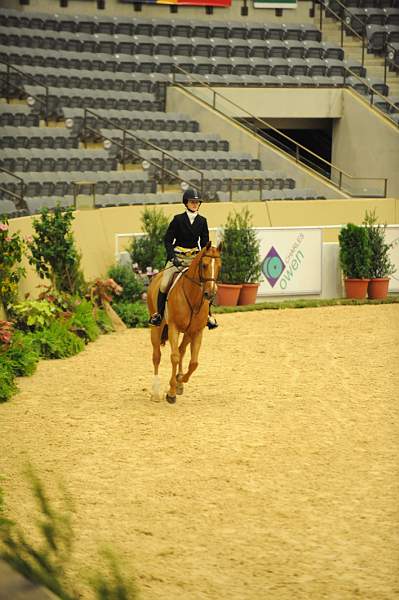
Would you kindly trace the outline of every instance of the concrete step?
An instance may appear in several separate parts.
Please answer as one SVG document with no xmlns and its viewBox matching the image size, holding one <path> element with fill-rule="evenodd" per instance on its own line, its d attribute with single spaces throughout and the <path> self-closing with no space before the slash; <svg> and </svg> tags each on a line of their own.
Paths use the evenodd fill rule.
<svg viewBox="0 0 399 600">
<path fill-rule="evenodd" d="M 362 63 L 362 54 L 364 51 L 364 64 L 367 70 L 367 75 L 380 80 L 384 80 L 384 58 L 379 56 L 375 56 L 371 54 L 367 54 L 367 49 L 362 50 L 362 41 L 354 36 L 341 35 L 341 24 L 334 19 L 324 18 L 323 14 L 322 33 L 322 37 L 323 41 L 335 43 L 341 46 L 341 38 L 346 60 L 355 60 Z M 390 87 L 390 93 L 396 95 L 397 85 L 398 82 L 395 79 L 395 75 L 387 72 L 387 82 Z M 317 10 L 314 23 L 318 28 L 320 26 L 319 14 Z M 395 91 L 391 93 L 391 87 Z"/>
</svg>

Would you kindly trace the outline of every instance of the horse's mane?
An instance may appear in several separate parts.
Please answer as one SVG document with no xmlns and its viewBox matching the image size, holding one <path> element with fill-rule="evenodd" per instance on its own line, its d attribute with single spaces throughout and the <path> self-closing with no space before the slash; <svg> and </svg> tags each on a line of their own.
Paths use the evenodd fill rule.
<svg viewBox="0 0 399 600">
<path fill-rule="evenodd" d="M 210 243 L 209 247 L 208 244 L 202 248 L 194 258 L 188 268 L 187 273 L 188 275 L 192 276 L 200 261 L 203 256 L 206 252 L 212 248 L 212 244 Z"/>
</svg>

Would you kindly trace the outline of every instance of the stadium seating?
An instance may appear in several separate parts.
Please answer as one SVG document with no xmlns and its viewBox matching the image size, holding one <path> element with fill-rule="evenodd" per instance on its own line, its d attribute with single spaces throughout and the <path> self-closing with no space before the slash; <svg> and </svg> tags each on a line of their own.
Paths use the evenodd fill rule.
<svg viewBox="0 0 399 600">
<path fill-rule="evenodd" d="M 359 65 L 346 61 L 342 47 L 322 41 L 320 30 L 311 24 L 238 22 L 144 19 L 140 18 L 78 17 L 66 14 L 49 14 L 3 9 L 0 16 L 0 58 L 17 67 L 20 72 L 13 72 L 14 89 L 15 99 L 28 98 L 29 106 L 15 104 L 0 107 L 0 124 L 5 128 L 0 147 L 0 166 L 24 177 L 30 212 L 34 212 L 43 202 L 50 206 L 50 198 L 56 197 L 70 203 L 80 180 L 79 193 L 91 193 L 94 181 L 98 205 L 137 203 L 140 196 L 154 202 L 158 182 L 164 178 L 154 164 L 161 165 L 196 186 L 204 182 L 207 195 L 216 201 L 219 193 L 274 193 L 294 195 L 295 180 L 277 172 L 269 173 L 257 158 L 229 151 L 229 142 L 215 135 L 206 135 L 200 132 L 198 122 L 187 115 L 164 111 L 165 88 L 171 80 L 174 65 L 179 65 L 199 81 L 221 86 L 306 87 L 335 87 L 345 84 L 349 68 L 356 73 Z M 119 144 L 123 136 L 122 128 L 137 134 L 127 137 L 127 144 L 136 154 L 122 156 Z M 107 149 L 82 149 L 82 143 L 107 141 L 115 142 Z M 0 183 L 12 192 L 18 188 L 17 181 L 1 172 Z M 380 9 L 379 15 L 385 18 L 384 27 L 394 27 L 395 12 Z M 40 127 L 40 121 L 45 116 L 67 127 Z M 121 171 L 119 162 L 135 163 L 135 171 Z M 3 64 L 0 68 L 0 80 L 3 90 L 6 82 L 5 68 Z M 178 73 L 175 80 L 193 83 L 189 75 Z M 170 193 L 165 202 L 180 201 L 181 194 Z M 377 11 L 370 12 L 370 27 L 375 27 Z M 388 95 L 389 89 L 372 80 L 375 87 Z M 177 184 L 179 180 L 169 173 L 167 181 Z M 168 155 L 153 149 L 150 144 L 163 148 Z M 151 165 L 144 171 L 140 169 L 145 159 Z M 47 113 L 44 103 L 46 96 L 49 104 Z M 363 67 L 362 77 L 368 76 Z"/>
</svg>

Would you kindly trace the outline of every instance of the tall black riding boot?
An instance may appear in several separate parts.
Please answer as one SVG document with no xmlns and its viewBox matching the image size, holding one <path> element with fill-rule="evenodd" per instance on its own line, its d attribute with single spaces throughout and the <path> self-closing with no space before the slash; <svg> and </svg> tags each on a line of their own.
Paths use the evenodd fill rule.
<svg viewBox="0 0 399 600">
<path fill-rule="evenodd" d="M 160 291 L 158 292 L 157 303 L 157 312 L 153 314 L 149 320 L 149 323 L 152 325 L 158 326 L 161 324 L 163 317 L 165 309 L 167 294 Z"/>
<path fill-rule="evenodd" d="M 212 316 L 211 311 L 211 303 L 209 306 L 209 312 L 207 324 L 208 329 L 212 330 L 213 329 L 217 328 L 219 326 L 215 318 Z"/>
</svg>

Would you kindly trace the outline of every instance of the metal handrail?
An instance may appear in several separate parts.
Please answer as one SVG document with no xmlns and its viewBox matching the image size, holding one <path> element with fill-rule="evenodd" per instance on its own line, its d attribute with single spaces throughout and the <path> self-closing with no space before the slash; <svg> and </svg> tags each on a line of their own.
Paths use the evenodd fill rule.
<svg viewBox="0 0 399 600">
<path fill-rule="evenodd" d="M 48 127 L 49 103 L 49 86 L 46 85 L 37 80 L 36 78 L 29 74 L 21 70 L 10 64 L 6 61 L 0 58 L 0 63 L 4 64 L 7 68 L 6 75 L 6 99 L 8 104 L 10 103 L 9 88 L 11 86 L 27 95 L 32 97 L 39 102 L 45 106 L 45 110 L 44 121 Z M 32 94 L 28 94 L 25 90 L 23 86 L 16 85 L 10 81 L 10 70 L 14 71 L 33 81 L 37 85 L 45 88 L 45 100 L 42 99 Z"/>
<path fill-rule="evenodd" d="M 5 173 L 13 177 L 18 180 L 21 187 L 21 191 L 20 195 L 16 194 L 17 193 L 12 192 L 6 188 L 0 183 L 0 190 L 18 199 L 25 210 L 27 207 L 26 202 L 24 198 L 25 187 L 25 183 L 22 177 L 19 176 L 5 168 L 0 166 L 0 171 Z"/>
<path fill-rule="evenodd" d="M 325 10 L 327 9 L 340 21 L 341 25 L 341 48 L 345 44 L 343 43 L 344 37 L 343 33 L 344 31 L 344 25 L 349 31 L 350 29 L 351 34 L 359 38 L 362 42 L 362 59 L 361 63 L 362 67 L 364 66 L 365 46 L 365 41 L 364 37 L 365 25 L 361 19 L 355 15 L 351 15 L 347 7 L 339 0 L 335 0 L 341 7 L 345 13 L 349 13 L 350 16 L 356 21 L 360 23 L 363 34 L 362 36 L 355 30 L 352 28 L 350 23 L 343 21 L 339 15 L 329 7 L 325 0 L 314 0 L 320 4 L 320 31 L 322 31 L 322 25 L 323 21 L 322 12 L 322 6 Z"/>
<path fill-rule="evenodd" d="M 161 185 L 161 189 L 163 193 L 165 188 L 164 184 L 163 175 L 164 173 L 168 174 L 182 182 L 189 184 L 191 183 L 174 172 L 168 169 L 164 166 L 161 166 L 157 163 L 148 158 L 144 159 L 138 152 L 109 137 L 106 136 L 98 130 L 97 130 L 87 125 L 86 129 L 96 134 L 104 140 L 108 140 L 121 148 L 127 152 L 143 160 L 146 160 L 147 162 L 158 170 L 161 170 L 162 176 Z M 201 177 L 201 182 L 200 186 L 201 196 L 204 192 L 204 177 L 203 173 L 199 170 Z"/>
<path fill-rule="evenodd" d="M 216 98 L 219 97 L 236 108 L 244 112 L 253 120 L 258 122 L 287 140 L 296 147 L 295 161 L 302 164 L 299 153 L 299 149 L 303 150 L 323 163 L 328 165 L 330 171 L 332 167 L 339 175 L 339 181 L 338 185 L 329 178 L 318 172 L 318 175 L 339 189 L 342 190 L 342 176 L 347 177 L 353 181 L 359 181 L 363 180 L 372 181 L 379 181 L 384 182 L 384 197 L 386 197 L 387 183 L 387 178 L 354 177 L 342 169 L 339 169 L 337 166 L 321 157 L 312 151 L 308 149 L 274 127 L 262 118 L 257 117 L 221 93 L 217 91 L 208 84 L 192 76 L 192 73 L 187 72 L 176 64 L 172 80 L 176 86 L 188 91 L 185 86 L 176 81 L 176 70 L 180 71 L 185 75 L 190 77 L 195 81 L 212 92 L 213 98 L 211 106 L 215 110 L 220 113 L 225 117 L 232 118 L 227 115 L 216 108 Z M 239 124 L 265 141 L 263 136 L 259 134 L 260 128 L 247 126 L 240 121 Z M 292 155 L 285 150 L 279 150 L 286 154 L 292 159 Z M 192 93 L 198 101 L 198 97 Z M 207 102 L 204 98 L 199 99 Z"/>
<path fill-rule="evenodd" d="M 340 15 L 330 8 L 326 0 L 314 0 L 314 3 L 318 3 L 320 6 L 320 30 L 322 30 L 322 9 L 327 10 L 341 23 L 341 47 L 343 47 L 343 35 L 344 25 L 351 33 L 351 34 L 361 40 L 362 44 L 362 59 L 361 64 L 364 68 L 364 59 L 366 40 L 365 31 L 366 27 L 362 20 L 354 15 L 350 15 L 355 19 L 361 23 L 362 27 L 362 35 L 361 35 L 342 19 Z M 369 89 L 371 98 L 370 105 L 373 105 L 373 96 L 377 95 L 385 100 L 391 107 L 396 109 L 396 106 L 386 97 L 376 90 L 365 80 L 361 78 L 355 73 L 348 68 L 346 68 L 347 71 L 358 79 Z M 384 84 L 386 84 L 387 78 L 387 67 L 388 63 L 387 58 L 387 48 L 392 46 L 386 42 L 385 44 L 384 65 Z M 390 119 L 385 112 L 375 107 L 378 110 L 380 114 L 390 121 L 390 123 L 399 127 L 399 123 L 396 123 Z M 349 12 L 347 7 L 339 0 L 334 1 L 338 3 L 345 13 Z"/>
<path fill-rule="evenodd" d="M 370 92 L 370 107 L 376 110 L 388 120 L 392 125 L 396 125 L 399 129 L 399 123 L 396 123 L 389 118 L 386 113 L 374 105 L 374 96 L 377 96 L 385 102 L 392 108 L 396 109 L 396 105 L 390 101 L 387 97 L 382 94 L 377 90 L 371 86 L 368 85 L 363 78 L 362 78 L 356 73 L 347 68 L 346 70 L 350 73 L 350 76 L 355 78 L 361 83 L 365 85 Z M 363 98 L 366 99 L 362 94 L 358 94 Z M 346 76 L 344 76 L 344 86 L 345 84 Z M 356 92 L 352 87 L 351 89 Z"/>
<path fill-rule="evenodd" d="M 89 109 L 85 108 L 83 126 L 84 130 L 88 130 L 122 148 L 122 161 L 124 171 L 125 169 L 125 152 L 133 154 L 142 160 L 145 160 L 155 167 L 161 170 L 162 176 L 161 187 L 164 192 L 164 183 L 163 174 L 166 173 L 184 182 L 190 184 L 186 180 L 164 166 L 165 155 L 166 156 L 198 173 L 200 177 L 201 183 L 200 189 L 202 195 L 204 191 L 204 175 L 203 171 L 181 159 L 166 151 L 157 145 L 118 125 L 111 120 L 101 116 Z M 117 129 L 123 132 L 122 144 L 113 139 L 106 136 L 97 130 L 86 125 L 86 117 L 87 113 L 91 114 L 102 121 L 111 125 L 113 129 Z M 126 146 L 126 135 L 145 143 L 153 149 L 161 153 L 161 159 L 162 163 L 161 167 L 155 162 L 142 156 L 137 152 Z"/>
</svg>

